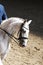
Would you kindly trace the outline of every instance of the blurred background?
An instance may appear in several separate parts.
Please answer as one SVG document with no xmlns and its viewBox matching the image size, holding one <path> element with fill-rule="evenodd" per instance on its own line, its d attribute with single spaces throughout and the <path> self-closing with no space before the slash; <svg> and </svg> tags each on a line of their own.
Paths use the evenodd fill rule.
<svg viewBox="0 0 43 65">
<path fill-rule="evenodd" d="M 8 17 L 20 17 L 25 19 L 29 19 L 27 20 L 32 19 L 32 23 L 30 25 L 30 32 L 35 34 L 38 35 L 43 36 L 43 1 L 38 1 L 40 2 L 33 0 L 35 1 L 29 0 L 31 1 L 27 0 L 0 0 L 0 4 L 3 4 L 4 6 Z"/>
</svg>

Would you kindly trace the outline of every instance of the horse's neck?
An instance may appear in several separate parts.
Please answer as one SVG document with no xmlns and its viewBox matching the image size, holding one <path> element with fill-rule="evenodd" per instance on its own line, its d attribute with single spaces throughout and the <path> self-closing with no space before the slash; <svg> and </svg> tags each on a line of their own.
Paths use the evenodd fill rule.
<svg viewBox="0 0 43 65">
<path fill-rule="evenodd" d="M 9 44 L 8 41 L 9 43 L 9 37 L 7 36 L 8 35 L 3 32 L 3 35 L 0 30 L 0 53 L 4 53 L 6 50 Z"/>
<path fill-rule="evenodd" d="M 16 23 L 12 23 L 9 27 L 8 30 L 8 32 L 12 34 L 14 31 L 14 33 L 19 31 L 20 27 L 22 23 L 18 23 L 20 22 Z"/>
</svg>

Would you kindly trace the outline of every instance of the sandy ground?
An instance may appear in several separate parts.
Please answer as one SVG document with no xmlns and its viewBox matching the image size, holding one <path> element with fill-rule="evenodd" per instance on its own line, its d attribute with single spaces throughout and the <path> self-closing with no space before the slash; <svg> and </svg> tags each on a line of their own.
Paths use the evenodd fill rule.
<svg viewBox="0 0 43 65">
<path fill-rule="evenodd" d="M 3 60 L 4 65 L 43 65 L 43 38 L 42 38 L 38 36 L 33 35 L 35 34 L 30 34 L 29 38 L 30 37 L 28 40 L 28 42 L 27 47 L 21 47 L 16 43 L 12 40 L 11 40 L 10 44 L 11 42 L 11 48 L 8 54 L 7 53 L 7 57 Z"/>
</svg>

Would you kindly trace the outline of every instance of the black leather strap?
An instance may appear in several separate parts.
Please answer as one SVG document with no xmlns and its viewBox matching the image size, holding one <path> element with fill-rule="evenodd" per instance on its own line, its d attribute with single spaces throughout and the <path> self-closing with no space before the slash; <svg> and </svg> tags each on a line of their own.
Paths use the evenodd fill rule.
<svg viewBox="0 0 43 65">
<path fill-rule="evenodd" d="M 29 39 L 26 37 L 20 37 L 22 38 L 17 38 L 20 39 Z"/>
</svg>

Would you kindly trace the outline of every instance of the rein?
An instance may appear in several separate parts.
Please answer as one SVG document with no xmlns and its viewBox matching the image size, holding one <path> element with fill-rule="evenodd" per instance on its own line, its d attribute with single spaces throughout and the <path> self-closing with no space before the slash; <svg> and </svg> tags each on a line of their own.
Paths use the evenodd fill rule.
<svg viewBox="0 0 43 65">
<path fill-rule="evenodd" d="M 18 40 L 20 40 L 14 36 L 5 30 L 0 27 L 1 30 L 3 31 L 12 39 L 17 43 L 15 40 L 15 39 Z"/>
</svg>

